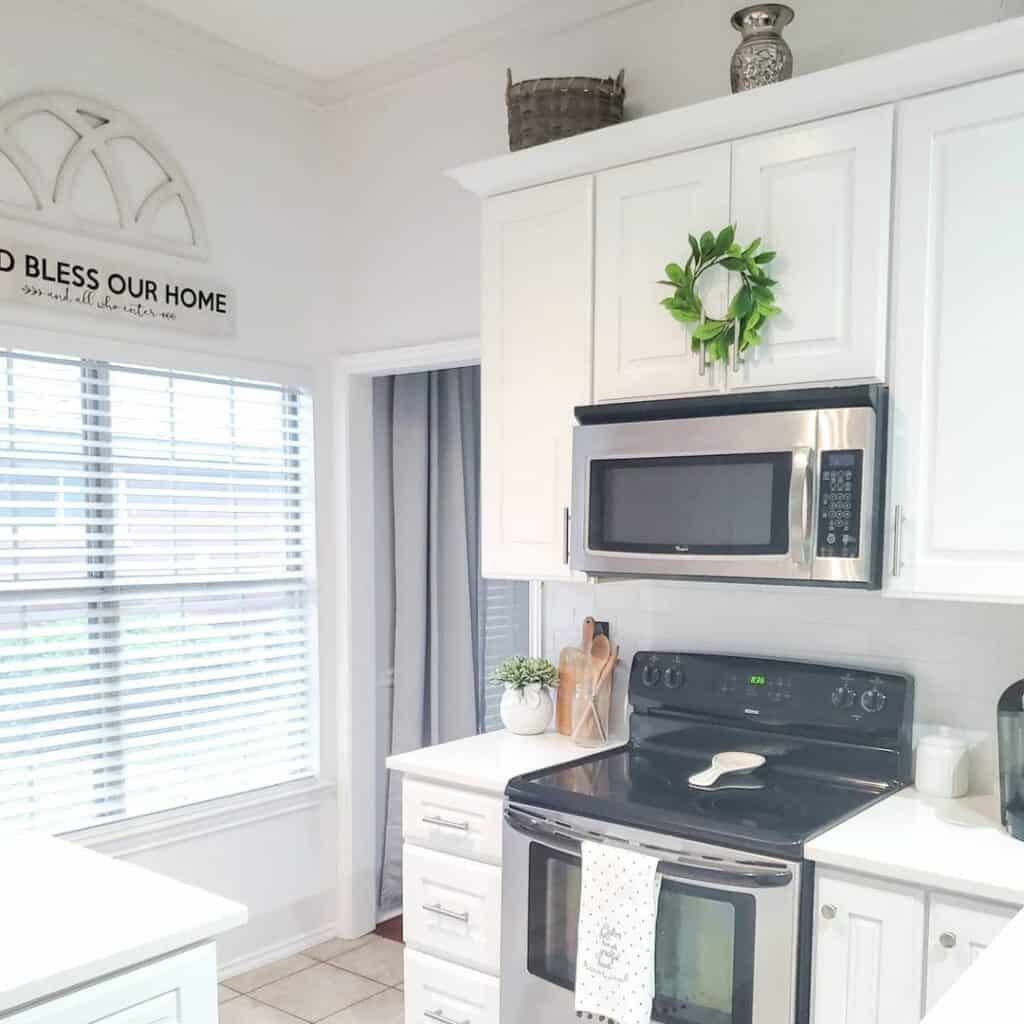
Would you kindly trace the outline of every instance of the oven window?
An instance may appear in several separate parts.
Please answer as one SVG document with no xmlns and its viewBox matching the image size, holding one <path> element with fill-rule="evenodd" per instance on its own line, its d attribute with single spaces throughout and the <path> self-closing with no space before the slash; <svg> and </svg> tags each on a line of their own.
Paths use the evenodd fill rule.
<svg viewBox="0 0 1024 1024">
<path fill-rule="evenodd" d="M 752 1024 L 755 901 L 752 894 L 730 892 L 664 879 L 660 892 L 655 953 L 656 996 L 651 1019 L 668 1024 Z M 529 973 L 570 990 L 574 987 L 581 878 L 580 859 L 535 842 L 530 846 L 529 873 L 527 966 Z"/>
<path fill-rule="evenodd" d="M 754 454 L 595 460 L 590 463 L 589 544 L 590 550 L 679 554 L 780 554 L 788 551 L 788 505 L 793 453 L 787 452 Z"/>
</svg>

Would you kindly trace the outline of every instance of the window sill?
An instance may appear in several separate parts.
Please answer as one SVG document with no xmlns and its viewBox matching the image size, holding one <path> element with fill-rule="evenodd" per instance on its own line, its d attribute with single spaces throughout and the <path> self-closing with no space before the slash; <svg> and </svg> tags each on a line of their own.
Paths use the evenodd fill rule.
<svg viewBox="0 0 1024 1024">
<path fill-rule="evenodd" d="M 250 824 L 296 813 L 317 807 L 336 794 L 337 782 L 314 778 L 286 783 L 251 792 L 62 834 L 62 838 L 113 856 L 127 856 Z"/>
</svg>

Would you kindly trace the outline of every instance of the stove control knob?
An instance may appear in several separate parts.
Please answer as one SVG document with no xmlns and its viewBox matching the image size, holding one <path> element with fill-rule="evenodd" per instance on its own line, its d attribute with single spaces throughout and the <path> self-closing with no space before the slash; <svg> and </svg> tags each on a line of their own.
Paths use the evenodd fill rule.
<svg viewBox="0 0 1024 1024">
<path fill-rule="evenodd" d="M 670 689 L 678 689 L 682 687 L 684 680 L 683 672 L 677 668 L 667 668 L 664 673 L 664 678 L 665 686 Z"/>
<path fill-rule="evenodd" d="M 847 709 L 853 706 L 857 696 L 855 691 L 848 685 L 842 684 L 833 691 L 832 696 L 832 705 L 839 709 Z"/>
<path fill-rule="evenodd" d="M 885 706 L 887 699 L 885 695 L 876 687 L 872 687 L 863 693 L 860 700 L 861 706 L 865 712 L 873 713 L 882 710 Z"/>
<path fill-rule="evenodd" d="M 661 670 L 655 666 L 650 665 L 646 665 L 643 670 L 642 675 L 642 681 L 645 686 L 650 687 L 658 685 L 661 680 Z"/>
</svg>

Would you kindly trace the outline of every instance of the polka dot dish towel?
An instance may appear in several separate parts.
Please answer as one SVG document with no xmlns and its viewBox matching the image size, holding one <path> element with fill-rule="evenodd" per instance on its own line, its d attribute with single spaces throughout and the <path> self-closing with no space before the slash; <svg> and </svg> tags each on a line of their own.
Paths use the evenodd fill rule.
<svg viewBox="0 0 1024 1024">
<path fill-rule="evenodd" d="M 604 1018 L 616 1024 L 650 1024 L 654 991 L 654 950 L 660 879 L 655 858 L 626 849 L 584 841 L 582 845 L 582 875 L 575 988 L 575 1009 L 578 1016 Z"/>
</svg>

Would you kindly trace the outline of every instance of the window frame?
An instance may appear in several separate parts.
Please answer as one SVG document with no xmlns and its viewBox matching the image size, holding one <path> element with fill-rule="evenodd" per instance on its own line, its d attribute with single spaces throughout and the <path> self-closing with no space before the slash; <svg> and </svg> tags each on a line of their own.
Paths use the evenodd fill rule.
<svg viewBox="0 0 1024 1024">
<path fill-rule="evenodd" d="M 0 321 L 0 348 L 65 359 L 143 367 L 158 371 L 252 380 L 304 392 L 308 396 L 310 437 L 307 471 L 310 475 L 309 558 L 304 577 L 307 586 L 306 627 L 310 652 L 309 702 L 312 774 L 308 777 L 138 815 L 120 818 L 58 833 L 62 838 L 109 851 L 119 856 L 179 843 L 191 838 L 299 811 L 335 797 L 337 790 L 336 758 L 331 756 L 337 740 L 334 709 L 326 699 L 321 680 L 327 662 L 320 640 L 320 616 L 335 617 L 333 594 L 321 594 L 320 518 L 324 511 L 325 452 L 318 442 L 324 435 L 325 399 L 331 393 L 311 367 L 123 340 Z"/>
</svg>

